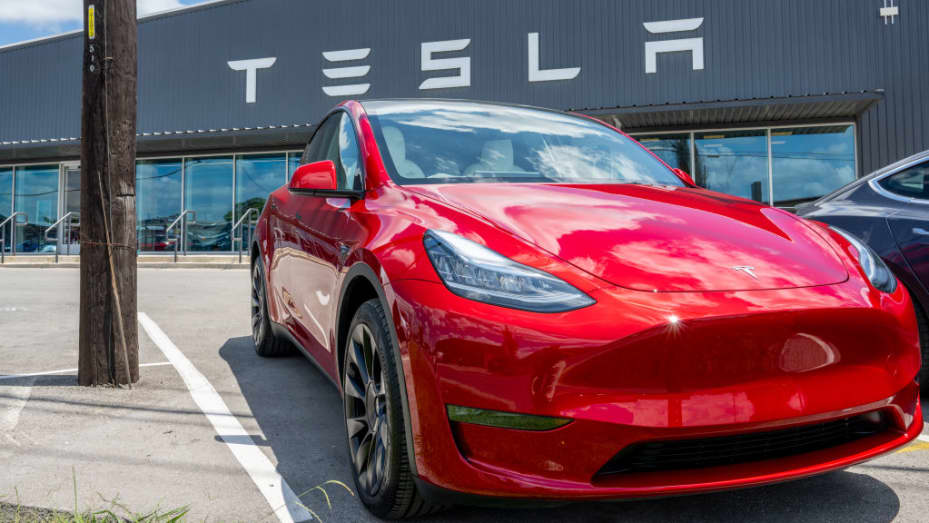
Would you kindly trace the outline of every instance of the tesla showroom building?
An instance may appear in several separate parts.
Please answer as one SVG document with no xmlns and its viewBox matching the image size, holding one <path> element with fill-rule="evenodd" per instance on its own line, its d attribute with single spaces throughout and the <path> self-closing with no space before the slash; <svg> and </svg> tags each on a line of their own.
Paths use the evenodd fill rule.
<svg viewBox="0 0 929 523">
<path fill-rule="evenodd" d="M 312 131 L 325 112 L 341 100 L 405 97 L 462 98 L 528 104 L 587 113 L 624 129 L 673 166 L 688 170 L 701 186 L 787 208 L 822 195 L 884 165 L 929 147 L 929 1 L 915 0 L 222 0 L 140 19 L 139 30 L 138 154 L 136 195 L 140 252 L 165 249 L 166 226 L 187 209 L 197 214 L 182 240 L 189 251 L 231 251 L 231 226 L 247 208 L 260 207 L 268 193 L 288 180 Z M 23 213 L 3 248 L 24 252 L 50 251 L 69 238 L 45 241 L 43 231 L 66 213 L 79 210 L 82 35 L 78 32 L 0 48 L 0 222 L 15 211 Z"/>
</svg>

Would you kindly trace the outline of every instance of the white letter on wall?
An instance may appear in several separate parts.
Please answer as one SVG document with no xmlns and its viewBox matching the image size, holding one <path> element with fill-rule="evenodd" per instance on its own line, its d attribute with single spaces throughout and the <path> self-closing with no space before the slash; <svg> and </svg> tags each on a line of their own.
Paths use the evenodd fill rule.
<svg viewBox="0 0 929 523">
<path fill-rule="evenodd" d="M 246 60 L 229 61 L 228 65 L 232 70 L 239 71 L 246 70 L 246 103 L 255 103 L 256 99 L 257 69 L 263 69 L 270 68 L 276 61 L 276 57 L 263 58 Z"/>
<path fill-rule="evenodd" d="M 454 69 L 458 69 L 460 73 L 456 76 L 430 78 L 422 82 L 419 86 L 419 90 L 460 87 L 470 87 L 470 56 L 441 59 L 432 59 L 432 53 L 459 51 L 464 49 L 470 44 L 470 39 L 455 40 L 434 42 L 421 42 L 421 71 L 438 71 Z"/>
<path fill-rule="evenodd" d="M 692 55 L 692 70 L 704 70 L 703 37 L 645 42 L 645 73 L 657 73 L 657 54 L 684 51 L 690 51 Z M 649 33 L 658 34 L 696 30 L 702 23 L 704 18 L 685 19 L 642 23 Z"/>
<path fill-rule="evenodd" d="M 539 33 L 528 33 L 528 74 L 529 82 L 538 82 L 575 79 L 582 68 L 578 67 L 556 69 L 540 70 Z"/>
<path fill-rule="evenodd" d="M 323 75 L 330 79 L 361 78 L 365 77 L 372 68 L 368 65 L 348 66 L 322 69 Z M 361 48 L 357 49 L 321 52 L 326 61 L 335 63 L 360 60 L 367 58 L 370 53 L 371 48 Z M 365 94 L 370 89 L 370 83 L 353 84 L 332 86 L 322 86 L 323 92 L 329 96 L 349 96 Z"/>
</svg>

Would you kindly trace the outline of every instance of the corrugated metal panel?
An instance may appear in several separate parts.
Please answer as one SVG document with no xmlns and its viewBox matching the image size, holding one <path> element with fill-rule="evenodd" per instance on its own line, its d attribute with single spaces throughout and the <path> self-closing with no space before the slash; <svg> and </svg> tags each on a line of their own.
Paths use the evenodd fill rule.
<svg viewBox="0 0 929 523">
<path fill-rule="evenodd" d="M 605 109 L 585 112 L 597 116 L 604 117 L 611 122 L 618 122 L 623 129 L 631 132 L 672 127 L 679 128 L 738 125 L 755 122 L 773 123 L 787 121 L 835 120 L 841 118 L 853 119 L 883 97 L 878 93 L 857 93 L 780 99 L 738 100 L 722 102 Z"/>
<path fill-rule="evenodd" d="M 234 0 L 144 20 L 140 25 L 139 130 L 147 132 L 221 129 L 314 122 L 339 99 L 326 96 L 320 87 L 334 83 L 324 78 L 322 51 L 371 47 L 368 97 L 439 96 L 516 102 L 565 109 L 608 108 L 792 97 L 885 89 L 885 97 L 860 116 L 861 165 L 866 171 L 929 146 L 929 31 L 929 1 L 901 0 L 897 23 L 885 25 L 878 15 L 879 0 L 505 0 L 405 0 L 401 3 L 372 0 Z M 80 35 L 0 51 L 0 148 L 19 148 L 13 141 L 75 137 L 80 129 Z M 442 74 L 420 71 L 421 42 L 469 38 L 471 43 L 461 55 L 471 56 L 471 87 L 422 91 L 417 88 L 425 78 Z M 644 42 L 686 37 L 704 38 L 705 69 L 694 71 L 688 52 L 660 55 L 655 74 L 644 73 Z M 540 32 L 541 62 L 545 68 L 581 66 L 581 72 L 575 80 L 529 83 L 526 57 L 528 32 Z M 245 73 L 229 70 L 227 60 L 277 56 L 274 67 L 258 72 L 258 103 L 244 104 Z M 705 21 L 693 32 L 659 35 L 647 33 L 642 22 L 699 17 Z M 738 109 L 725 119 L 767 118 L 764 107 Z M 790 118 L 810 118 L 809 107 L 797 107 Z"/>
</svg>

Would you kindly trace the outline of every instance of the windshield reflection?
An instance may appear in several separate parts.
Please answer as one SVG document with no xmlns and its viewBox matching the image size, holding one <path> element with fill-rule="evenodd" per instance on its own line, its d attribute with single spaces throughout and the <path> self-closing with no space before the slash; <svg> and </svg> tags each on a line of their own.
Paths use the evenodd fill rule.
<svg viewBox="0 0 929 523">
<path fill-rule="evenodd" d="M 399 101 L 365 102 L 385 164 L 394 180 L 402 184 L 501 182 L 586 183 L 596 184 L 613 183 L 683 186 L 679 178 L 635 142 L 599 123 L 582 118 L 546 110 L 467 102 Z"/>
</svg>

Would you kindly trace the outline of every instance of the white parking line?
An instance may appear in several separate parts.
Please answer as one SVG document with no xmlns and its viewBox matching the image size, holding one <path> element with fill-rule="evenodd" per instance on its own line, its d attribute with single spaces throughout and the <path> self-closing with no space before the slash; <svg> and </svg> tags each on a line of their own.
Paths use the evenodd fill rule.
<svg viewBox="0 0 929 523">
<path fill-rule="evenodd" d="M 78 368 L 74 368 L 70 369 L 63 369 L 48 371 L 29 373 L 22 374 L 0 375 L 0 381 L 7 380 L 29 377 L 60 374 L 72 372 L 77 372 Z M 138 365 L 141 367 L 151 367 L 171 365 L 171 362 L 158 362 L 156 363 L 147 363 Z"/>
<path fill-rule="evenodd" d="M 0 403 L 0 407 L 6 406 L 0 409 L 0 433 L 11 432 L 14 430 L 18 423 L 21 412 L 25 406 L 31 394 L 33 383 L 36 377 L 29 377 L 23 380 L 27 382 L 20 386 L 0 386 L 0 391 L 4 392 L 8 399 L 6 402 Z"/>
<path fill-rule="evenodd" d="M 302 506 L 299 499 L 265 454 L 261 451 L 239 422 L 231 413 L 225 403 L 207 379 L 173 343 L 154 321 L 142 312 L 138 312 L 138 320 L 150 338 L 161 350 L 180 375 L 187 386 L 193 399 L 250 477 L 268 502 L 278 519 L 283 523 L 314 519 L 308 510 Z"/>
</svg>

